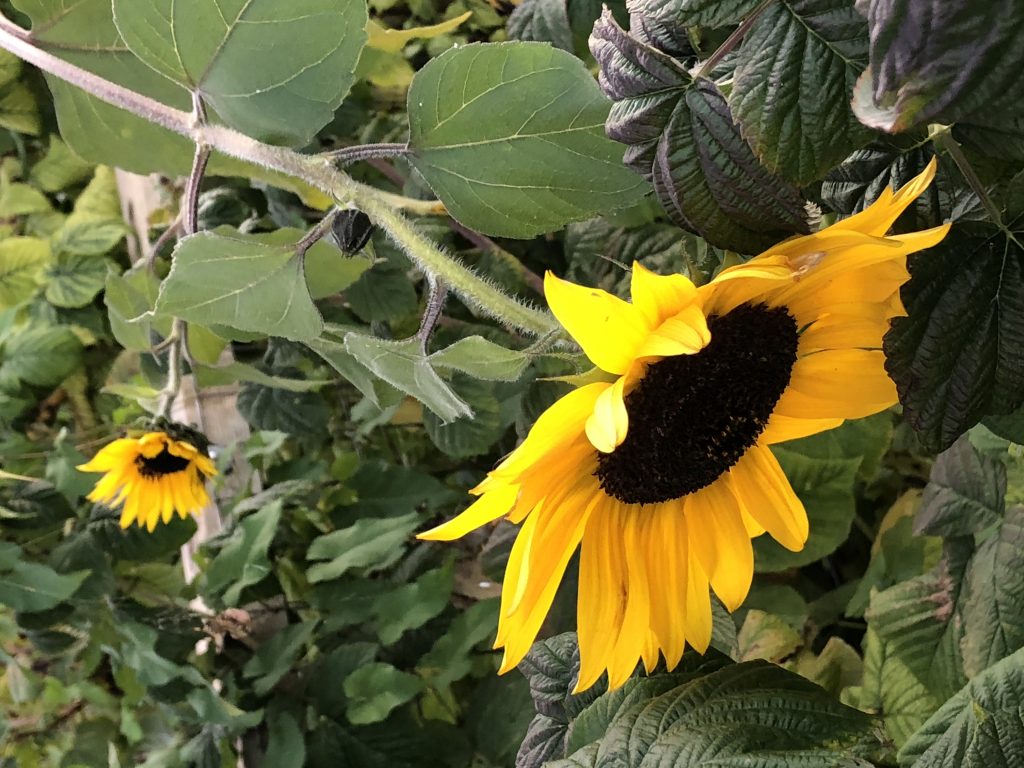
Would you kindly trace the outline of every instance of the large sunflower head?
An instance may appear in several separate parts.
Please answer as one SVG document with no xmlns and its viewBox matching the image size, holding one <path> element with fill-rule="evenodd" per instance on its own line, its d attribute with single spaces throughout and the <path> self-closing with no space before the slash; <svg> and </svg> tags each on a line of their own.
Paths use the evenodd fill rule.
<svg viewBox="0 0 1024 768">
<path fill-rule="evenodd" d="M 210 502 L 205 481 L 218 473 L 208 453 L 208 442 L 201 434 L 182 425 L 162 423 L 159 431 L 147 432 L 137 437 L 128 437 L 115 440 L 103 448 L 87 463 L 77 467 L 80 471 L 105 473 L 88 496 L 88 500 L 113 507 L 123 503 L 120 524 L 123 529 L 134 523 L 153 531 L 160 520 L 168 524 L 176 511 L 182 518 L 198 512 Z"/>
<path fill-rule="evenodd" d="M 522 525 L 506 568 L 496 646 L 504 648 L 503 672 L 519 663 L 535 639 L 572 554 L 581 546 L 577 619 L 581 666 L 576 690 L 587 689 L 607 671 L 611 689 L 622 685 L 641 659 L 649 672 L 663 655 L 669 669 L 678 663 L 687 644 L 704 653 L 712 637 L 711 589 L 731 611 L 743 602 L 753 578 L 752 538 L 766 532 L 789 550 L 801 550 L 808 536 L 808 517 L 768 446 L 810 435 L 883 410 L 898 402 L 894 384 L 885 372 L 881 344 L 891 318 L 903 312 L 898 289 L 908 278 L 906 256 L 939 243 L 949 226 L 894 237 L 885 235 L 897 217 L 932 182 L 934 163 L 896 194 L 887 189 L 869 209 L 812 235 L 790 239 L 743 264 L 726 269 L 701 288 L 682 275 L 659 276 L 634 263 L 630 302 L 546 275 L 545 292 L 553 313 L 609 381 L 579 386 L 540 415 L 524 442 L 472 492 L 481 497 L 458 517 L 421 535 L 425 539 L 450 540 L 503 516 Z"/>
</svg>

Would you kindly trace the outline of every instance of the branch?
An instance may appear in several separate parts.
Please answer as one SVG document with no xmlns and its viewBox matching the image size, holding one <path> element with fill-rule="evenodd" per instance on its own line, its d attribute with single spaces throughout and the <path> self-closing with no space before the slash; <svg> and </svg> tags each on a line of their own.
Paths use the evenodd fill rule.
<svg viewBox="0 0 1024 768">
<path fill-rule="evenodd" d="M 191 114 L 168 106 L 80 68 L 36 46 L 24 31 L 0 15 L 0 46 L 46 72 L 78 87 L 101 100 L 219 152 L 305 181 L 345 205 L 350 203 L 364 212 L 382 229 L 425 271 L 440 279 L 470 306 L 508 325 L 539 337 L 558 326 L 551 315 L 520 303 L 459 262 L 443 252 L 391 205 L 383 193 L 355 181 L 336 168 L 336 162 L 328 157 L 303 155 L 286 148 L 266 144 L 223 125 L 202 124 Z"/>
<path fill-rule="evenodd" d="M 381 143 L 377 144 L 371 144 L 350 146 L 322 153 L 323 156 L 342 166 L 365 160 L 384 158 L 400 157 L 409 153 L 409 146 L 404 143 Z"/>
</svg>

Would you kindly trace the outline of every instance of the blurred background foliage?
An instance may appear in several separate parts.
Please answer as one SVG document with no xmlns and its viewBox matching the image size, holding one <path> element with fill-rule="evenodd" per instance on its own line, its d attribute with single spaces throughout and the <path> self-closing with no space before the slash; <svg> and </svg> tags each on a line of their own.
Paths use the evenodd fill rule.
<svg viewBox="0 0 1024 768">
<path fill-rule="evenodd" d="M 188 338 L 192 372 L 201 386 L 233 385 L 249 434 L 216 449 L 223 531 L 201 543 L 187 581 L 180 550 L 197 531 L 190 519 L 147 532 L 119 529 L 116 513 L 83 501 L 93 482 L 73 469 L 113 435 L 140 422 L 166 377 L 165 321 L 129 322 L 151 308 L 169 265 L 181 183 L 165 176 L 141 237 L 157 246 L 150 261 L 122 213 L 126 197 L 111 167 L 85 162 L 60 139 L 52 98 L 38 72 L 0 53 L 0 580 L 0 765 L 22 768 L 179 767 L 359 768 L 539 766 L 554 759 L 564 766 L 702 765 L 702 753 L 736 766 L 1013 766 L 1011 746 L 1022 726 L 1024 621 L 1024 424 L 1008 391 L 1024 365 L 1003 354 L 930 366 L 923 385 L 907 350 L 946 330 L 961 349 L 995 331 L 1021 329 L 1021 249 L 1011 228 L 1021 214 L 1021 118 L 993 122 L 964 97 L 938 114 L 899 116 L 907 132 L 893 139 L 855 120 L 847 99 L 868 52 L 868 27 L 849 2 L 779 2 L 716 67 L 740 127 L 715 128 L 697 108 L 722 108 L 726 97 L 705 87 L 696 103 L 685 71 L 722 43 L 755 2 L 610 4 L 632 41 L 607 17 L 594 37 L 684 64 L 661 127 L 629 121 L 628 98 L 607 81 L 626 77 L 643 94 L 645 72 L 622 73 L 620 60 L 587 47 L 601 4 L 584 0 L 496 1 L 369 0 L 380 38 L 364 50 L 345 104 L 309 144 L 311 151 L 407 139 L 406 94 L 418 69 L 454 45 L 511 39 L 549 42 L 601 70 L 624 143 L 657 141 L 683 110 L 708 131 L 670 136 L 670 142 L 715 142 L 725 153 L 674 166 L 679 186 L 696 173 L 709 180 L 687 204 L 713 211 L 704 218 L 662 196 L 525 240 L 483 235 L 442 214 L 418 217 L 421 230 L 511 294 L 538 305 L 545 269 L 621 294 L 632 262 L 706 281 L 722 265 L 808 225 L 804 197 L 827 219 L 859 211 L 885 186 L 913 177 L 934 153 L 925 122 L 952 116 L 960 146 L 992 195 L 988 209 L 943 151 L 938 184 L 898 225 L 916 230 L 953 216 L 959 225 L 934 262 L 933 288 L 904 296 L 922 318 L 894 348 L 896 380 L 919 382 L 908 396 L 917 431 L 890 412 L 777 448 L 778 457 L 811 516 L 811 539 L 800 554 L 757 541 L 757 578 L 747 603 L 734 617 L 716 609 L 714 650 L 704 659 L 690 652 L 675 673 L 631 680 L 621 691 L 572 696 L 575 577 L 571 570 L 524 669 L 499 677 L 493 641 L 501 579 L 515 530 L 504 522 L 449 545 L 416 542 L 411 534 L 464 508 L 467 490 L 524 436 L 534 419 L 587 367 L 579 356 L 525 338 L 449 301 L 431 340 L 440 388 L 413 383 L 405 370 L 361 368 L 343 334 L 362 333 L 371 360 L 379 342 L 415 335 L 430 292 L 423 274 L 378 231 L 352 256 L 325 240 L 308 253 L 306 278 L 327 332 L 305 345 L 253 332 L 197 330 Z M 279 180 L 218 176 L 213 168 L 199 199 L 200 229 L 277 244 L 293 242 L 324 215 L 315 194 Z M 787 123 L 814 92 L 765 105 L 766 61 L 796 66 L 781 41 L 789 24 L 809 47 L 840 34 L 816 60 L 839 85 L 834 126 Z M 352 165 L 355 178 L 411 199 L 431 199 L 428 183 L 402 157 Z M 989 260 L 999 258 L 1002 316 L 983 317 L 960 336 L 943 318 L 991 303 Z M 948 378 L 989 386 L 964 410 L 926 408 Z M 473 412 L 473 418 L 439 417 L 450 387 Z M 731 211 L 722 194 L 742 181 L 747 208 Z M 443 26 L 395 41 L 382 31 Z M 649 156 L 637 150 L 632 167 L 651 178 Z M 234 358 L 229 369 L 216 364 L 227 347 Z"/>
</svg>

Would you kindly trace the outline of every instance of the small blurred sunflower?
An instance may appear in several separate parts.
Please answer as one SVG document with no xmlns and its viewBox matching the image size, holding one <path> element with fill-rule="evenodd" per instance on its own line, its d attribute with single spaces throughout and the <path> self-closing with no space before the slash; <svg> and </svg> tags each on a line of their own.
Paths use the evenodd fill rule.
<svg viewBox="0 0 1024 768">
<path fill-rule="evenodd" d="M 502 516 L 522 525 L 506 568 L 496 646 L 504 648 L 503 673 L 520 662 L 534 641 L 572 554 L 581 546 L 577 622 L 581 664 L 576 690 L 589 689 L 607 670 L 610 689 L 622 685 L 641 659 L 649 672 L 663 655 L 670 670 L 679 662 L 687 643 L 703 654 L 712 632 L 711 588 L 730 611 L 746 598 L 753 576 L 752 538 L 766 532 L 790 551 L 802 550 L 808 535 L 808 516 L 768 446 L 823 431 L 886 409 L 898 402 L 895 386 L 886 373 L 881 345 L 891 317 L 904 314 L 898 290 L 907 279 L 906 256 L 941 242 L 949 225 L 905 235 L 886 236 L 893 222 L 934 179 L 935 162 L 897 193 L 887 188 L 870 208 L 812 235 L 790 239 L 743 264 L 725 269 L 709 284 L 697 287 L 683 275 L 657 276 L 635 262 L 631 278 L 632 302 L 546 275 L 545 294 L 555 316 L 609 380 L 578 387 L 541 414 L 523 443 L 471 492 L 481 497 L 458 517 L 421 535 L 421 539 L 452 540 Z"/>
<path fill-rule="evenodd" d="M 207 479 L 218 474 L 208 453 L 208 443 L 203 435 L 182 425 L 162 423 L 162 431 L 147 432 L 136 438 L 128 437 L 115 440 L 103 448 L 87 463 L 77 467 L 80 471 L 105 473 L 87 497 L 91 501 L 114 507 L 123 503 L 120 526 L 125 529 L 133 523 L 153 531 L 159 522 L 170 523 L 175 511 L 183 518 L 198 512 L 210 502 L 205 485 Z"/>
</svg>

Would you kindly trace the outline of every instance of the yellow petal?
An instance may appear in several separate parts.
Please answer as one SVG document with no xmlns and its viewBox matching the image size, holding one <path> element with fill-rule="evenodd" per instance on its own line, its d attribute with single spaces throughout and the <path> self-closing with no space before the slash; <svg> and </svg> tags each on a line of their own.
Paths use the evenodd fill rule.
<svg viewBox="0 0 1024 768">
<path fill-rule="evenodd" d="M 507 485 L 485 493 L 463 512 L 451 520 L 427 531 L 417 534 L 417 538 L 423 540 L 450 541 L 461 537 L 473 530 L 497 519 L 508 513 L 515 501 L 519 491 L 519 485 Z"/>
<path fill-rule="evenodd" d="M 645 338 L 637 351 L 637 357 L 657 356 L 662 357 L 697 353 L 710 343 L 711 337 L 704 312 L 697 304 L 692 304 L 675 315 L 668 318 Z"/>
<path fill-rule="evenodd" d="M 625 440 L 628 429 L 628 416 L 623 395 L 626 378 L 622 375 L 613 385 L 600 394 L 595 403 L 593 412 L 587 420 L 585 427 L 586 434 L 592 446 L 603 453 L 610 453 Z"/>
<path fill-rule="evenodd" d="M 651 598 L 647 576 L 647 561 L 650 555 L 645 545 L 645 528 L 650 520 L 646 515 L 638 514 L 636 509 L 628 509 L 622 519 L 625 555 L 627 570 L 627 587 L 626 606 L 619 635 L 608 666 L 608 689 L 613 690 L 621 686 L 632 674 L 644 651 L 650 627 L 650 608 Z"/>
<path fill-rule="evenodd" d="M 631 276 L 631 296 L 633 305 L 640 309 L 651 328 L 655 328 L 667 318 L 673 316 L 693 303 L 697 297 L 697 288 L 686 276 L 679 274 L 661 276 L 647 269 L 640 263 L 634 261 Z"/>
<path fill-rule="evenodd" d="M 111 470 L 122 468 L 125 464 L 132 461 L 137 451 L 136 441 L 130 439 L 122 438 L 113 441 L 97 452 L 89 462 L 77 466 L 78 471 L 89 472 L 107 472 Z"/>
<path fill-rule="evenodd" d="M 626 581 L 626 565 L 617 523 L 617 502 L 606 498 L 599 502 L 588 521 L 582 541 L 577 613 L 578 638 L 580 650 L 580 670 L 574 693 L 589 689 L 605 671 L 620 630 L 625 609 Z"/>
<path fill-rule="evenodd" d="M 685 646 L 685 618 L 683 610 L 686 598 L 687 546 L 685 535 L 680 531 L 678 523 L 683 517 L 683 504 L 676 501 L 659 504 L 649 511 L 645 510 L 641 513 L 650 515 L 651 521 L 649 550 L 652 556 L 648 564 L 651 584 L 656 585 L 651 601 L 651 627 L 664 654 L 668 669 L 672 669 L 680 662 Z"/>
<path fill-rule="evenodd" d="M 801 418 L 780 414 L 777 410 L 772 413 L 764 430 L 759 437 L 759 442 L 766 445 L 772 445 L 812 435 L 838 427 L 843 423 L 844 418 Z"/>
<path fill-rule="evenodd" d="M 558 278 L 549 271 L 545 277 L 545 294 L 552 311 L 558 320 L 579 344 L 589 359 L 604 371 L 621 374 L 626 372 L 635 357 L 635 352 L 651 328 L 643 314 L 638 308 L 600 289 L 584 287 Z"/>
<path fill-rule="evenodd" d="M 684 535 L 688 553 L 686 561 L 687 568 L 685 609 L 685 631 L 687 642 L 702 655 L 709 646 L 712 634 L 712 613 L 708 578 L 701 564 L 697 550 L 699 544 L 690 533 L 689 518 L 685 516 L 676 523 Z"/>
<path fill-rule="evenodd" d="M 829 350 L 798 358 L 793 368 L 789 386 L 775 406 L 776 411 L 786 416 L 815 419 L 832 418 L 859 418 L 879 412 L 895 404 L 898 400 L 895 385 L 884 370 L 884 354 L 879 350 L 854 350 Z"/>
<path fill-rule="evenodd" d="M 796 495 L 770 449 L 757 444 L 749 450 L 730 471 L 733 487 L 746 513 L 758 521 L 773 538 L 790 551 L 800 551 L 805 545 L 809 530 L 808 520 L 803 504 Z"/>
<path fill-rule="evenodd" d="M 714 591 L 730 611 L 736 610 L 747 596 L 753 577 L 753 553 L 750 539 L 744 527 L 738 502 L 732 490 L 729 476 L 725 473 L 709 486 L 686 497 L 685 512 L 690 538 Z"/>
<path fill-rule="evenodd" d="M 862 212 L 841 221 L 833 226 L 857 230 L 876 235 L 884 235 L 895 221 L 912 202 L 923 193 L 933 180 L 936 172 L 937 162 L 934 156 L 923 171 L 894 194 L 890 187 L 886 186 L 877 200 Z"/>
</svg>

